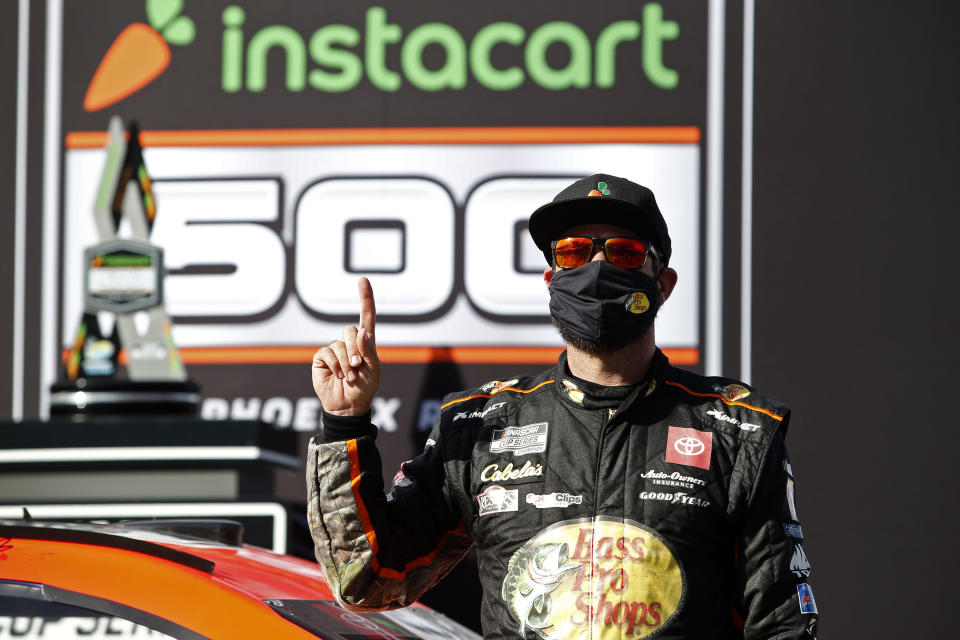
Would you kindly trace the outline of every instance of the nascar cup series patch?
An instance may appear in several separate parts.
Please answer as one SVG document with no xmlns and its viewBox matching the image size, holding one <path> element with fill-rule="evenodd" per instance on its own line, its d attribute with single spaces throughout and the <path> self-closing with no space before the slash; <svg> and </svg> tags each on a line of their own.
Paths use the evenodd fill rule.
<svg viewBox="0 0 960 640">
<path fill-rule="evenodd" d="M 490 444 L 490 453 L 511 453 L 515 456 L 526 455 L 545 452 L 548 432 L 548 422 L 543 422 L 522 426 L 512 426 L 501 429 L 494 430 Z"/>
<path fill-rule="evenodd" d="M 676 556 L 654 530 L 633 521 L 602 516 L 561 522 L 542 531 L 512 555 L 502 586 L 501 594 L 523 637 L 529 629 L 545 639 L 588 637 L 600 640 L 649 637 L 665 629 L 682 606 L 685 594 L 685 576 Z"/>
</svg>

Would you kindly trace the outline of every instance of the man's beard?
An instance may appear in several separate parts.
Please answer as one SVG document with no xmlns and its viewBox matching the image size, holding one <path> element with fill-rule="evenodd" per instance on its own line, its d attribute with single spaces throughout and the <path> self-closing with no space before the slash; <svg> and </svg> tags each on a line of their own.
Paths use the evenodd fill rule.
<svg viewBox="0 0 960 640">
<path fill-rule="evenodd" d="M 604 340 L 591 340 L 583 338 L 558 321 L 555 317 L 551 316 L 551 321 L 565 343 L 569 346 L 592 355 L 603 356 L 617 352 L 640 341 L 651 331 L 660 305 L 657 305 L 648 321 L 648 323 L 637 331 L 617 336 L 611 336 Z"/>
</svg>

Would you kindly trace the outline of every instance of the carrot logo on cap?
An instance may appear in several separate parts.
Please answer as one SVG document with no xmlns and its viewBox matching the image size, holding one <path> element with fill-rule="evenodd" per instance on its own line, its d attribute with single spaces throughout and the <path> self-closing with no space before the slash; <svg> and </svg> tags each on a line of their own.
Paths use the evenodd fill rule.
<svg viewBox="0 0 960 640">
<path fill-rule="evenodd" d="M 601 181 L 597 183 L 597 188 L 590 191 L 587 195 L 596 197 L 597 196 L 610 195 L 610 191 L 606 182 Z"/>
<path fill-rule="evenodd" d="M 189 17 L 179 15 L 183 5 L 183 0 L 146 0 L 146 9 L 149 25 L 139 22 L 131 23 L 118 35 L 105 54 L 93 76 L 86 93 L 83 106 L 86 111 L 97 111 L 122 100 L 150 83 L 166 69 L 170 61 L 170 48 L 168 44 L 187 45 L 195 39 L 195 25 Z"/>
</svg>

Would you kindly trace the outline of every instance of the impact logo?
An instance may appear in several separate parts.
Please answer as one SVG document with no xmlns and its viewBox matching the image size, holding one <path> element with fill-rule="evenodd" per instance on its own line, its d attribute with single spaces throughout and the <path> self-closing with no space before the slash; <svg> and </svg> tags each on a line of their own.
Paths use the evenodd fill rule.
<svg viewBox="0 0 960 640">
<path fill-rule="evenodd" d="M 606 517 L 591 519 L 570 520 L 553 525 L 530 540 L 511 557 L 501 591 L 501 595 L 516 622 L 521 636 L 531 629 L 543 638 L 591 637 L 600 639 L 649 637 L 666 628 L 681 607 L 685 593 L 685 577 L 677 559 L 669 547 L 653 530 L 634 522 Z"/>
<path fill-rule="evenodd" d="M 137 92 L 164 72 L 169 65 L 171 53 L 169 44 L 180 45 L 189 45 L 195 39 L 195 27 L 191 18 L 179 14 L 183 7 L 183 0 L 146 0 L 146 13 L 150 25 L 139 22 L 130 23 L 115 39 L 102 59 L 91 80 L 84 99 L 84 109 L 89 112 L 97 111 L 116 103 Z"/>
</svg>

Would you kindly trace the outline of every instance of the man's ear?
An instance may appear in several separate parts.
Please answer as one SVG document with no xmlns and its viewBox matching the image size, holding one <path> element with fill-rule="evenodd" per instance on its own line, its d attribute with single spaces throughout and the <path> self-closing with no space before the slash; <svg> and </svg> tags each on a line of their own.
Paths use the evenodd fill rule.
<svg viewBox="0 0 960 640">
<path fill-rule="evenodd" d="M 552 281 L 553 273 L 552 268 L 547 268 L 544 272 L 543 277 L 545 283 L 548 287 Z"/>
<path fill-rule="evenodd" d="M 674 269 L 667 267 L 661 273 L 658 278 L 658 282 L 662 296 L 662 302 L 665 302 L 670 296 L 678 280 L 678 274 Z"/>
</svg>

